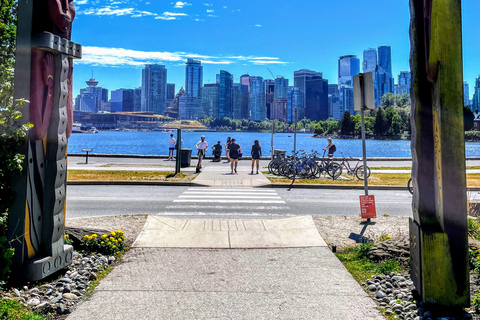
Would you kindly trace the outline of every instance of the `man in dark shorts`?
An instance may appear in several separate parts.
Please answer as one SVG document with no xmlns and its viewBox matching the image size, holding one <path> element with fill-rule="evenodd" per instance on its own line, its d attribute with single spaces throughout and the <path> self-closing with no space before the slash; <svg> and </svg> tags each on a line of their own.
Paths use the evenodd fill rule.
<svg viewBox="0 0 480 320">
<path fill-rule="evenodd" d="M 231 142 L 231 143 L 228 148 L 231 162 L 231 174 L 235 173 L 233 172 L 237 173 L 237 167 L 239 155 L 242 151 L 241 147 L 236 143 L 236 139 L 232 139 Z"/>
</svg>

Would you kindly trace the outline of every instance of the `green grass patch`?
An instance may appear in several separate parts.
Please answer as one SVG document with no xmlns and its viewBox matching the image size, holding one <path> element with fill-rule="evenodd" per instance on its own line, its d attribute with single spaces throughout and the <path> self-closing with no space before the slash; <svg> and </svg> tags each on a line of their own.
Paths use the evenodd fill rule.
<svg viewBox="0 0 480 320">
<path fill-rule="evenodd" d="M 97 276 L 97 280 L 94 280 L 89 283 L 89 286 L 85 293 L 83 297 L 87 300 L 91 298 L 93 295 L 95 288 L 99 285 L 100 281 L 106 277 L 113 269 L 113 267 L 111 266 L 109 266 L 102 271 L 98 272 Z"/>
<path fill-rule="evenodd" d="M 346 268 L 352 275 L 357 282 L 366 282 L 373 275 L 377 274 L 375 264 L 367 258 L 361 258 L 355 253 L 339 253 L 335 256 L 343 263 Z"/>
<path fill-rule="evenodd" d="M 468 236 L 471 238 L 478 240 L 480 240 L 480 222 L 476 219 L 469 218 L 467 219 L 468 225 Z"/>
<path fill-rule="evenodd" d="M 371 170 L 410 170 L 413 168 L 411 167 L 404 166 L 402 167 L 389 167 L 381 166 L 379 167 L 370 167 Z"/>
<path fill-rule="evenodd" d="M 105 171 L 83 170 L 69 170 L 67 176 L 67 181 L 178 181 L 191 181 L 198 175 L 192 172 L 185 173 L 181 172 L 173 177 L 170 177 L 176 172 L 172 171 L 129 171 L 121 170 Z"/>
<path fill-rule="evenodd" d="M 16 301 L 5 299 L 0 300 L 0 319 L 17 320 L 44 320 L 45 318 L 30 311 L 20 303 Z"/>
</svg>

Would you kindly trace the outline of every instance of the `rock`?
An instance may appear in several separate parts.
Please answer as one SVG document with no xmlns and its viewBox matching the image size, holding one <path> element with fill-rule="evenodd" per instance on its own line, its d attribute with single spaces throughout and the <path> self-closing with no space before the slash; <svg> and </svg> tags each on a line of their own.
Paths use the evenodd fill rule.
<svg viewBox="0 0 480 320">
<path fill-rule="evenodd" d="M 51 307 L 49 303 L 48 302 L 44 302 L 35 307 L 35 310 L 40 313 L 47 313 L 51 311 Z"/>
<path fill-rule="evenodd" d="M 31 307 L 37 306 L 41 303 L 39 299 L 35 298 L 31 299 L 30 299 L 27 304 L 29 305 L 27 306 L 33 306 Z"/>
<path fill-rule="evenodd" d="M 14 287 L 13 292 L 16 297 L 20 297 L 21 295 L 19 290 L 15 288 Z"/>
<path fill-rule="evenodd" d="M 91 272 L 89 276 L 89 280 L 92 281 L 97 280 L 98 278 L 98 277 L 95 272 Z"/>
<path fill-rule="evenodd" d="M 76 295 L 72 293 L 65 293 L 61 295 L 63 296 L 62 297 L 68 300 L 76 300 L 78 299 L 77 295 Z"/>
<path fill-rule="evenodd" d="M 382 298 L 386 297 L 385 293 L 381 290 L 380 290 L 376 293 L 375 298 L 379 299 L 383 299 Z"/>
<path fill-rule="evenodd" d="M 66 305 L 61 303 L 57 303 L 56 306 L 57 315 L 58 314 L 63 315 L 61 314 L 66 314 L 70 313 L 70 311 L 66 306 Z"/>
<path fill-rule="evenodd" d="M 39 289 L 37 288 L 33 288 L 27 292 L 31 294 L 34 293 L 38 293 L 39 291 Z"/>
<path fill-rule="evenodd" d="M 387 309 L 384 311 L 386 315 L 389 315 L 393 313 L 392 310 L 388 309 Z"/>
<path fill-rule="evenodd" d="M 70 293 L 71 291 L 71 289 L 69 285 L 68 284 L 64 286 L 66 287 L 64 287 L 62 292 L 65 293 Z"/>
<path fill-rule="evenodd" d="M 111 263 L 115 261 L 117 259 L 113 256 L 109 256 L 108 259 L 109 263 Z"/>
<path fill-rule="evenodd" d="M 46 292 L 46 295 L 52 295 L 53 294 L 53 290 L 52 289 L 48 289 Z"/>
<path fill-rule="evenodd" d="M 28 291 L 28 287 L 27 286 L 23 286 L 23 290 L 26 291 Z"/>
<path fill-rule="evenodd" d="M 387 288 L 393 288 L 393 286 L 390 282 L 386 282 L 385 285 Z"/>
<path fill-rule="evenodd" d="M 414 311 L 412 310 L 417 310 L 417 309 L 416 305 L 412 304 L 408 305 L 406 308 L 407 310 L 411 310 Z"/>
<path fill-rule="evenodd" d="M 66 278 L 62 278 L 58 280 L 59 282 L 70 283 L 72 282 L 72 279 L 65 277 Z"/>
<path fill-rule="evenodd" d="M 52 302 L 55 303 L 61 302 L 60 301 L 64 298 L 60 295 L 56 297 L 55 297 Z"/>
<path fill-rule="evenodd" d="M 404 296 L 403 293 L 400 293 L 396 295 L 396 299 L 403 299 Z"/>
<path fill-rule="evenodd" d="M 382 300 L 382 302 L 387 304 L 390 303 L 390 299 L 387 297 L 383 297 L 385 298 L 382 298 L 381 302 Z"/>
<path fill-rule="evenodd" d="M 398 282 L 406 281 L 404 280 L 406 279 L 402 276 L 396 276 L 392 277 L 392 280 Z"/>
</svg>

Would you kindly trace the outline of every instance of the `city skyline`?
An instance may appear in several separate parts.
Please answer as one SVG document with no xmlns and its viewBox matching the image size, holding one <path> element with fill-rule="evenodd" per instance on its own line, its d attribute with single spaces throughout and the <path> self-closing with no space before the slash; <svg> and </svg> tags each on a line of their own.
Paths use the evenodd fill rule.
<svg viewBox="0 0 480 320">
<path fill-rule="evenodd" d="M 84 60 L 75 61 L 74 84 L 75 96 L 93 71 L 96 79 L 110 91 L 120 88 L 135 88 L 141 85 L 141 71 L 146 63 L 166 64 L 168 71 L 168 83 L 175 83 L 177 92 L 185 84 L 184 71 L 185 61 L 189 58 L 201 60 L 204 67 L 204 83 L 214 83 L 218 70 L 226 70 L 233 74 L 235 83 L 243 73 L 270 79 L 269 67 L 275 76 L 280 75 L 292 80 L 294 70 L 306 69 L 317 70 L 332 84 L 337 76 L 337 62 L 339 57 L 345 55 L 355 55 L 362 60 L 363 50 L 389 44 L 392 49 L 392 74 L 396 77 L 401 71 L 409 71 L 409 15 L 408 2 L 392 2 L 387 9 L 381 0 L 365 0 L 361 6 L 353 0 L 345 1 L 341 9 L 333 3 L 323 3 L 307 0 L 302 5 L 279 0 L 274 6 L 268 3 L 258 3 L 251 0 L 243 1 L 180 2 L 154 3 L 128 0 L 99 2 L 87 0 L 77 0 L 77 16 L 74 22 L 72 39 L 84 45 Z M 475 38 L 475 28 L 474 13 L 480 11 L 480 3 L 473 1 L 463 1 L 464 78 L 472 89 L 480 70 L 475 65 L 480 47 Z M 391 19 L 389 12 L 395 12 L 395 19 Z M 305 13 L 316 12 L 310 16 Z"/>
</svg>

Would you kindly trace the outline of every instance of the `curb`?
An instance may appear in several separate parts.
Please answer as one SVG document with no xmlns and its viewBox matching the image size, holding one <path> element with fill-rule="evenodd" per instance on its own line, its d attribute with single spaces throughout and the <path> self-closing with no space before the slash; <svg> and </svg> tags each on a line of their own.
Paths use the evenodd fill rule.
<svg viewBox="0 0 480 320">
<path fill-rule="evenodd" d="M 135 185 L 158 186 L 188 186 L 197 185 L 190 182 L 186 182 L 164 181 L 115 181 L 67 181 L 67 185 Z"/>
</svg>

